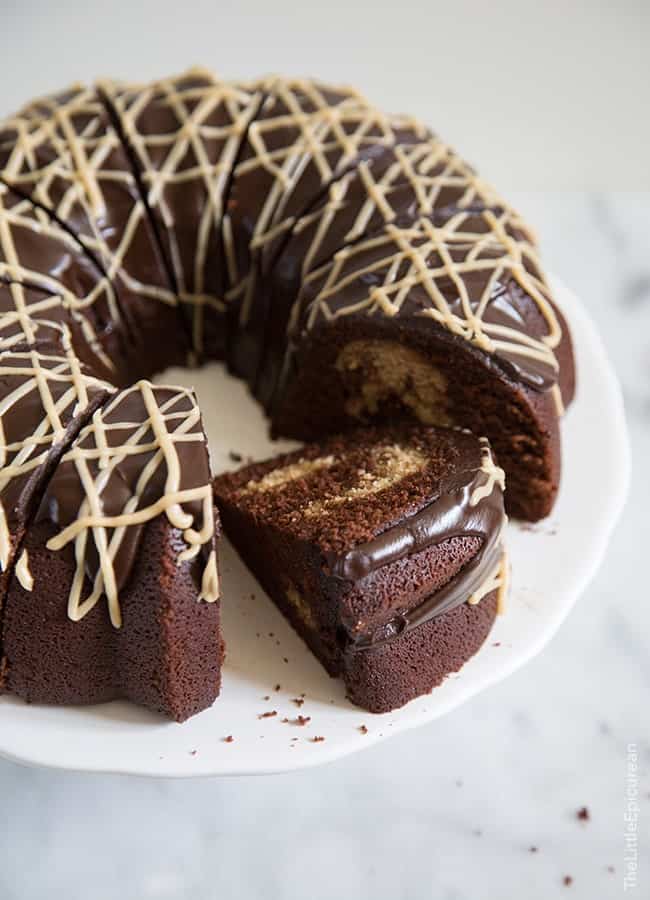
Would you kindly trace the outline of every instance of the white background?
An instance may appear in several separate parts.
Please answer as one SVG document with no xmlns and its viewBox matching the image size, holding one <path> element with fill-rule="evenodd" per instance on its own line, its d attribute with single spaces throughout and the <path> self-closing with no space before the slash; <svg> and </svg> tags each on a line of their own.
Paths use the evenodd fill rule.
<svg viewBox="0 0 650 900">
<path fill-rule="evenodd" d="M 562 896 L 600 900 L 622 897 L 625 752 L 636 741 L 645 774 L 641 792 L 641 871 L 638 898 L 650 896 L 650 785 L 646 777 L 650 763 L 650 609 L 646 561 L 640 555 L 648 533 L 650 434 L 650 193 L 648 124 L 650 29 L 647 2 L 432 3 L 409 0 L 312 4 L 270 0 L 265 4 L 173 3 L 9 3 L 0 4 L 2 39 L 0 110 L 8 112 L 32 95 L 99 73 L 135 78 L 166 74 L 196 61 L 235 76 L 278 70 L 353 82 L 386 107 L 417 113 L 463 150 L 532 220 L 541 234 L 548 266 L 578 292 L 599 322 L 623 381 L 633 444 L 633 495 L 600 575 L 549 648 L 525 670 L 441 721 L 324 769 L 288 776 L 188 783 L 52 774 L 0 763 L 0 897 L 4 900 L 139 900 L 143 898 L 277 898 L 283 900 L 454 898 L 461 900 L 534 900 Z M 591 821 L 578 823 L 574 812 L 586 804 Z M 575 878 L 569 889 L 561 883 L 566 874 Z"/>
<path fill-rule="evenodd" d="M 650 188 L 650 3 L 646 0 L 449 0 L 197 0 L 109 0 L 94 4 L 88 0 L 2 0 L 2 82 L 0 108 L 8 112 L 29 98 L 75 80 L 110 74 L 131 80 L 161 76 L 194 63 L 209 65 L 228 77 L 247 77 L 275 71 L 308 75 L 355 84 L 383 108 L 418 115 L 481 167 L 483 174 L 504 189 Z"/>
</svg>

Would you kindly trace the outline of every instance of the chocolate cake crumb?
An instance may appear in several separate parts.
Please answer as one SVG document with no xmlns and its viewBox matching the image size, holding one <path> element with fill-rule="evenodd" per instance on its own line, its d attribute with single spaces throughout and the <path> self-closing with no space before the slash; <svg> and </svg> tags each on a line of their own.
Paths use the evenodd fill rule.
<svg viewBox="0 0 650 900">
<path fill-rule="evenodd" d="M 222 737 L 222 741 L 227 743 L 231 743 L 235 740 L 232 734 Z"/>
<path fill-rule="evenodd" d="M 608 865 L 607 867 L 607 871 L 612 874 L 616 871 L 614 866 L 612 865 Z"/>
<path fill-rule="evenodd" d="M 538 847 L 533 845 L 529 847 L 529 852 L 532 853 L 537 853 L 539 849 Z"/>
<path fill-rule="evenodd" d="M 301 707 L 304 703 L 304 698 L 300 697 L 296 698 L 292 698 L 291 702 L 295 704 L 296 706 Z"/>
<path fill-rule="evenodd" d="M 358 728 L 359 732 L 363 735 L 369 734 L 368 733 L 368 727 L 362 724 Z"/>
<path fill-rule="evenodd" d="M 298 715 L 294 720 L 288 720 L 290 724 L 301 726 L 301 727 L 307 725 L 311 721 L 311 717 L 309 716 Z"/>
<path fill-rule="evenodd" d="M 196 756 L 198 751 L 195 749 L 191 751 L 190 750 L 190 755 L 194 757 L 195 756 Z"/>
<path fill-rule="evenodd" d="M 258 714 L 258 719 L 263 719 L 273 717 L 277 715 L 277 711 L 275 710 L 270 710 L 272 711 L 267 711 L 260 714 Z"/>
<path fill-rule="evenodd" d="M 565 875 L 563 879 L 563 884 L 566 886 L 570 886 L 573 882 L 573 877 L 569 875 Z"/>
<path fill-rule="evenodd" d="M 278 683 L 277 683 L 274 688 L 274 692 L 275 690 L 277 692 L 281 690 L 281 685 Z"/>
<path fill-rule="evenodd" d="M 230 460 L 234 462 L 239 463 L 243 461 L 243 456 L 239 453 L 235 451 L 231 450 L 230 450 L 228 455 L 229 455 Z"/>
<path fill-rule="evenodd" d="M 270 699 L 270 695 L 265 695 L 261 698 L 265 701 L 269 701 Z"/>
<path fill-rule="evenodd" d="M 287 657 L 283 657 L 284 664 L 285 663 L 289 664 L 289 659 Z"/>
<path fill-rule="evenodd" d="M 585 821 L 585 822 L 590 820 L 590 814 L 588 808 L 584 806 L 578 810 L 576 814 L 577 819 L 581 821 Z"/>
<path fill-rule="evenodd" d="M 501 642 L 495 642 L 491 645 L 494 647 L 499 647 L 501 646 Z"/>
<path fill-rule="evenodd" d="M 288 717 L 283 717 L 281 721 L 283 723 L 289 723 L 289 721 Z"/>
<path fill-rule="evenodd" d="M 321 742 L 325 741 L 325 737 L 323 736 L 315 736 L 310 739 L 313 743 Z"/>
</svg>

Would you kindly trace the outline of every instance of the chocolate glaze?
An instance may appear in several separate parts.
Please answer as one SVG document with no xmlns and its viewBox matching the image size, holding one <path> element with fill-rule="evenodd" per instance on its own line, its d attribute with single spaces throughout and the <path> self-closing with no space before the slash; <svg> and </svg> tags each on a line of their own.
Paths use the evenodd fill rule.
<svg viewBox="0 0 650 900">
<path fill-rule="evenodd" d="M 487 483 L 488 476 L 482 469 L 460 471 L 447 491 L 434 502 L 400 524 L 384 532 L 377 537 L 342 554 L 326 554 L 327 565 L 332 576 L 345 580 L 354 581 L 365 577 L 383 566 L 454 537 L 480 536 L 482 544 L 475 557 L 449 582 L 412 610 L 404 611 L 370 634 L 346 635 L 345 651 L 356 651 L 383 644 L 467 601 L 493 571 L 502 553 L 499 541 L 505 519 L 502 490 L 495 484 L 488 495 L 472 506 L 471 499 L 475 491 Z"/>
</svg>

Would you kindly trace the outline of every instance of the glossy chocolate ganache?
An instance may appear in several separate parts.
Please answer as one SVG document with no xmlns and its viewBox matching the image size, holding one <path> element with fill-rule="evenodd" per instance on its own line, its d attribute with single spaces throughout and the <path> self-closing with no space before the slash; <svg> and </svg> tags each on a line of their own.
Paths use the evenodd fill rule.
<svg viewBox="0 0 650 900">
<path fill-rule="evenodd" d="M 454 537 L 479 537 L 482 543 L 475 556 L 446 584 L 412 609 L 403 612 L 370 633 L 348 635 L 343 648 L 347 651 L 358 651 L 385 643 L 466 602 L 474 605 L 493 590 L 498 590 L 501 603 L 507 584 L 507 561 L 502 543 L 503 531 L 507 520 L 503 506 L 504 472 L 494 463 L 487 439 L 480 439 L 481 459 L 479 465 L 454 472 L 441 487 L 440 496 L 433 502 L 399 524 L 383 532 L 375 538 L 341 554 L 325 553 L 330 575 L 349 581 L 361 579 L 389 564 Z"/>
</svg>

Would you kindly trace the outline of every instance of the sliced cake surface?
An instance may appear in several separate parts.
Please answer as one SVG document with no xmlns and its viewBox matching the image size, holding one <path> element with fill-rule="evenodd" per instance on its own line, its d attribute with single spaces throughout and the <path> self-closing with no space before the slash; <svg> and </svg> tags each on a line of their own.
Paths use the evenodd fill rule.
<svg viewBox="0 0 650 900">
<path fill-rule="evenodd" d="M 332 675 L 342 675 L 351 699 L 372 711 L 386 711 L 430 690 L 478 649 L 488 632 L 496 612 L 497 593 L 505 587 L 505 567 L 502 540 L 504 522 L 502 470 L 495 464 L 487 441 L 458 430 L 409 426 L 383 429 L 364 429 L 216 478 L 215 491 L 226 532 L 259 581 Z"/>
</svg>

